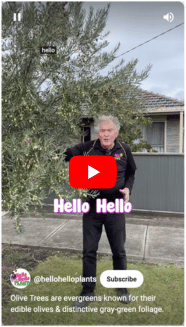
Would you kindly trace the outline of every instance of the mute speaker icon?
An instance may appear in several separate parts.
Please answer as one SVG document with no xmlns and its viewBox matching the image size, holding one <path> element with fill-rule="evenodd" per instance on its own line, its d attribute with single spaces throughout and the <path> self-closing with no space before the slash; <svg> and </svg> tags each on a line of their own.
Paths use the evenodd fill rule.
<svg viewBox="0 0 186 327">
<path fill-rule="evenodd" d="M 174 15 L 170 12 L 163 16 L 163 19 L 166 19 L 167 21 L 172 22 L 174 19 Z"/>
</svg>

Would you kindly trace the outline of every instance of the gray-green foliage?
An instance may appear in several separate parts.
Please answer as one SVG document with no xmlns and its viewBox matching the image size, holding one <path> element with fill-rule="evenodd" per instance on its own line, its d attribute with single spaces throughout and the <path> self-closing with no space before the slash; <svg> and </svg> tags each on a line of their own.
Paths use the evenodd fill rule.
<svg viewBox="0 0 186 327">
<path fill-rule="evenodd" d="M 3 208 L 10 211 L 17 221 L 17 230 L 20 230 L 20 213 L 41 205 L 44 198 L 52 191 L 62 198 L 71 199 L 75 196 L 85 200 L 88 190 L 76 190 L 70 187 L 68 180 L 68 164 L 64 162 L 63 154 L 66 148 L 77 142 L 81 132 L 81 112 L 82 105 L 86 105 L 88 114 L 93 117 L 102 112 L 114 112 L 120 119 L 123 125 L 127 124 L 126 116 L 130 121 L 137 109 L 137 104 L 133 105 L 135 103 L 133 91 L 138 89 L 139 83 L 148 76 L 149 68 L 139 75 L 135 72 L 136 60 L 123 67 L 123 60 L 105 76 L 101 78 L 100 71 L 115 59 L 119 44 L 109 53 L 104 50 L 108 43 L 105 39 L 108 33 L 103 34 L 110 5 L 96 12 L 91 7 L 87 17 L 81 2 L 3 2 L 2 7 L 2 160 L 2 170 Z M 41 46 L 56 46 L 58 55 L 40 55 Z M 21 12 L 22 18 L 20 22 L 12 20 L 13 14 Z"/>
</svg>

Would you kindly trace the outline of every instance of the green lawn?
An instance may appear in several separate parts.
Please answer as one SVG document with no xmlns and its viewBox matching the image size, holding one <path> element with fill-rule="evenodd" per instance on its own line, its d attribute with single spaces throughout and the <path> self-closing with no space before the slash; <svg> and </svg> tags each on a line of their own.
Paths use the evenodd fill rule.
<svg viewBox="0 0 186 327">
<path fill-rule="evenodd" d="M 82 262 L 80 254 L 64 255 L 66 254 L 56 252 L 36 264 L 34 268 L 29 270 L 28 266 L 17 266 L 17 268 L 23 268 L 28 270 L 31 275 L 31 284 L 24 289 L 19 290 L 15 288 L 10 284 L 10 286 L 3 298 L 7 300 L 3 302 L 2 319 L 3 325 L 182 325 L 184 320 L 184 296 L 183 292 L 184 278 L 184 273 L 183 269 L 172 265 L 161 265 L 137 263 L 128 263 L 128 270 L 138 270 L 144 275 L 144 282 L 139 288 L 129 289 L 134 301 L 126 305 L 116 301 L 104 301 L 104 296 L 117 296 L 115 289 L 106 289 L 100 284 L 99 277 L 104 270 L 112 269 L 112 261 L 107 257 L 99 257 L 97 267 L 97 284 L 95 292 L 97 296 L 101 297 L 101 301 L 92 302 L 89 307 L 98 312 L 68 312 L 72 307 L 73 301 L 64 301 L 64 296 L 77 296 L 81 290 L 81 283 L 67 282 L 49 282 L 34 284 L 34 276 L 42 276 L 47 277 L 51 275 L 64 277 L 68 276 L 75 277 L 81 276 L 82 270 Z M 28 301 L 10 301 L 10 296 L 14 294 L 22 296 L 27 296 Z M 31 307 L 31 312 L 11 312 L 11 308 L 16 307 L 22 307 Z M 146 301 L 142 296 L 154 296 L 154 301 Z M 31 300 L 32 296 L 44 297 L 45 301 L 39 300 Z M 62 296 L 58 300 L 52 301 L 52 296 Z M 19 255 L 14 252 L 8 255 L 13 259 L 13 254 L 17 255 L 16 260 L 18 260 Z M 153 312 L 138 312 L 142 306 L 142 310 L 153 310 Z M 162 308 L 162 312 L 156 313 L 156 308 Z M 8 256 L 6 256 L 6 268 L 8 265 Z M 61 311 L 56 313 L 56 307 Z M 47 309 L 54 312 L 42 311 Z M 125 312 L 126 308 L 132 312 Z"/>
</svg>

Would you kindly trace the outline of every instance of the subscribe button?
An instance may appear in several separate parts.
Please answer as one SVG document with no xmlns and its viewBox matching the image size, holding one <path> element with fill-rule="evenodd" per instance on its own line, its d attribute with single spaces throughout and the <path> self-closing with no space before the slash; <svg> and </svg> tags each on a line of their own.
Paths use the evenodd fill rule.
<svg viewBox="0 0 186 327">
<path fill-rule="evenodd" d="M 104 189 L 111 188 L 115 186 L 117 178 L 117 167 L 115 158 L 110 156 L 75 156 L 70 159 L 69 166 L 69 180 L 70 184 L 73 188 Z"/>
<path fill-rule="evenodd" d="M 143 275 L 140 271 L 134 270 L 107 270 L 103 272 L 100 277 L 100 281 L 103 286 L 107 288 L 137 288 L 141 286 L 144 280 Z"/>
</svg>

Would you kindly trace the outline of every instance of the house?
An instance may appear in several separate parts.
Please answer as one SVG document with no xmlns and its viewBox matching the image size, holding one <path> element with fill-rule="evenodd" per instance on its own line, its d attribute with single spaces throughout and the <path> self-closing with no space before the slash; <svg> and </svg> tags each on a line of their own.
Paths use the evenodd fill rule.
<svg viewBox="0 0 186 327">
<path fill-rule="evenodd" d="M 175 99 L 151 92 L 146 91 L 142 91 L 141 96 L 144 101 L 143 105 L 147 112 L 146 114 L 152 119 L 153 123 L 147 127 L 143 128 L 143 139 L 147 141 L 150 145 L 151 144 L 153 149 L 161 153 L 184 153 L 184 101 L 180 101 Z"/>
<path fill-rule="evenodd" d="M 151 118 L 153 122 L 152 125 L 147 126 L 142 129 L 143 135 L 143 139 L 147 141 L 150 145 L 151 143 L 153 149 L 161 153 L 184 153 L 184 101 L 177 100 L 166 96 L 147 91 L 141 90 L 140 95 L 138 93 L 139 100 L 143 101 L 142 107 L 146 110 L 146 114 Z M 84 135 L 80 141 L 84 142 L 98 138 L 97 137 L 93 127 L 93 119 L 86 116 L 86 108 L 84 107 L 82 108 L 83 114 L 83 121 L 85 125 L 83 126 Z"/>
</svg>

